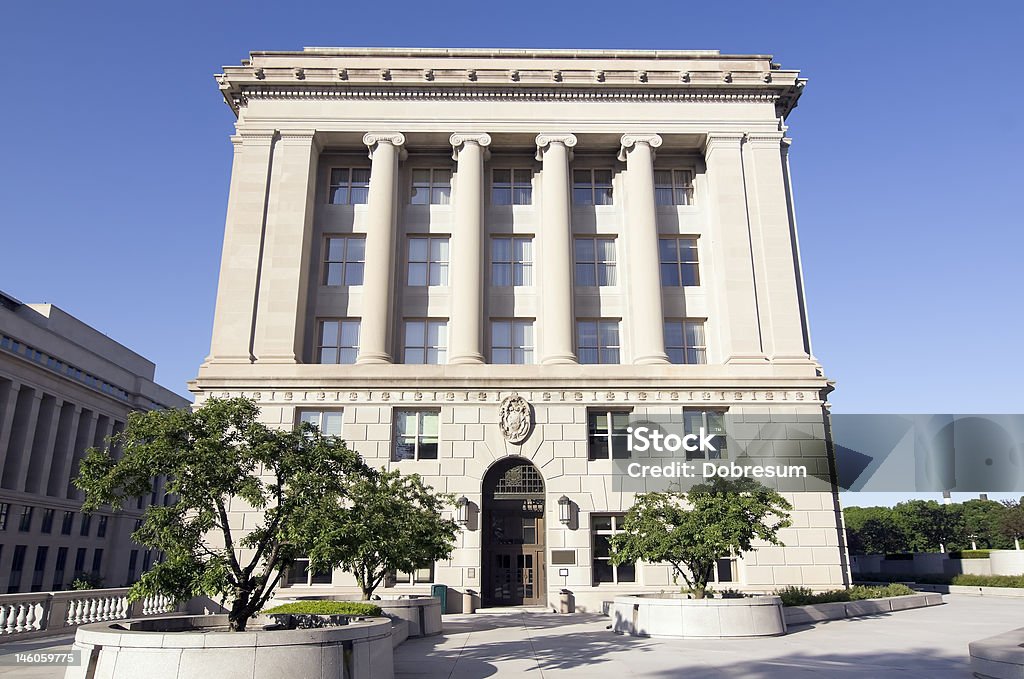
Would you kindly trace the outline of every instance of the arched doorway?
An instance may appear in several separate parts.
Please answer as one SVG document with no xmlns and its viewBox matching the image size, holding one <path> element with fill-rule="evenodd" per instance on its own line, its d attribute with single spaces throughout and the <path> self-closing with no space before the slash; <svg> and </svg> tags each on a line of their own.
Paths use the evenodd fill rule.
<svg viewBox="0 0 1024 679">
<path fill-rule="evenodd" d="M 532 463 L 521 457 L 503 459 L 491 467 L 484 477 L 482 511 L 482 606 L 542 605 L 546 603 L 545 566 L 544 483 L 540 473 Z"/>
</svg>

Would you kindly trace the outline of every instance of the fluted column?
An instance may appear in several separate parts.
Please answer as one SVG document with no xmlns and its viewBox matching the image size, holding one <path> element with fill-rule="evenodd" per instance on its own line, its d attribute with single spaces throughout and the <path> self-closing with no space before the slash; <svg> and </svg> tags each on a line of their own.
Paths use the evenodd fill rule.
<svg viewBox="0 0 1024 679">
<path fill-rule="evenodd" d="M 713 233 L 711 244 L 716 279 L 711 287 L 716 297 L 717 309 L 715 324 L 720 333 L 725 363 L 766 363 L 766 357 L 763 349 L 758 304 L 754 281 L 752 252 L 741 153 L 743 133 L 709 133 L 706 140 L 705 157 L 710 210 Z"/>
<path fill-rule="evenodd" d="M 624 231 L 626 256 L 629 270 L 629 301 L 634 364 L 664 364 L 669 362 L 665 349 L 664 334 L 664 315 L 662 302 L 658 244 L 658 232 L 655 203 L 654 162 L 655 149 L 661 146 L 662 138 L 655 134 L 633 135 L 622 135 L 619 159 L 627 163 L 625 182 L 625 205 L 628 222 Z"/>
<path fill-rule="evenodd" d="M 482 245 L 483 223 L 484 164 L 486 149 L 492 140 L 487 133 L 464 134 L 456 133 L 449 138 L 454 150 L 453 157 L 457 162 L 457 168 L 454 201 L 454 224 L 452 236 L 451 275 L 451 333 L 449 341 L 449 364 L 477 364 L 485 362 L 482 352 L 482 293 L 483 287 L 482 270 L 483 252 Z"/>
<path fill-rule="evenodd" d="M 55 445 L 53 461 L 46 494 L 56 497 L 66 497 L 66 492 L 71 476 L 71 468 L 82 409 L 81 405 L 73 404 L 65 404 L 65 408 L 71 408 L 67 425 L 61 427 L 61 432 Z"/>
<path fill-rule="evenodd" d="M 0 415 L 0 475 L 4 467 L 9 450 L 9 445 L 13 429 L 15 414 L 19 398 L 19 394 L 22 387 L 19 383 L 12 381 L 7 383 L 6 392 L 4 396 L 2 415 Z"/>
<path fill-rule="evenodd" d="M 42 391 L 37 389 L 28 391 L 29 395 L 19 406 L 24 405 L 24 410 L 20 407 L 13 424 L 8 453 L 3 471 L 2 482 L 2 488 L 19 491 L 23 491 L 29 458 L 34 444 L 40 406 L 44 395 Z"/>
<path fill-rule="evenodd" d="M 578 142 L 573 134 L 539 134 L 536 139 L 538 149 L 537 158 L 543 162 L 541 178 L 541 271 L 543 290 L 542 299 L 541 364 L 577 363 L 573 339 L 574 318 L 573 303 L 573 275 L 569 164 L 571 150 Z"/>
<path fill-rule="evenodd" d="M 357 363 L 392 363 L 391 349 L 388 339 L 389 316 L 392 303 L 393 257 L 395 239 L 398 191 L 398 165 L 405 139 L 404 135 L 398 132 L 367 133 L 362 140 L 368 146 L 371 160 L 371 175 L 367 202 L 368 213 L 359 351 Z"/>
</svg>

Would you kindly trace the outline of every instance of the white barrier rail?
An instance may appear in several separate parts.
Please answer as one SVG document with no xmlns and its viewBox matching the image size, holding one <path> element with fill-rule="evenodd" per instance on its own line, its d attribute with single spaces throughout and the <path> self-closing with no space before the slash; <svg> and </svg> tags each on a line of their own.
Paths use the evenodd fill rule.
<svg viewBox="0 0 1024 679">
<path fill-rule="evenodd" d="M 81 624 L 158 615 L 176 611 L 179 607 L 166 596 L 153 596 L 130 603 L 127 598 L 129 588 L 108 588 L 104 589 L 27 593 L 0 595 L 0 643 L 15 638 L 19 639 L 71 632 Z"/>
</svg>

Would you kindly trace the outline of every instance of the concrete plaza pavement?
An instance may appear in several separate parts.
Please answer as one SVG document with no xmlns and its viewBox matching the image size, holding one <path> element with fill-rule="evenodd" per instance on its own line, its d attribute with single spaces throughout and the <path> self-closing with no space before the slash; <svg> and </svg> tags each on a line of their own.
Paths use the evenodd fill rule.
<svg viewBox="0 0 1024 679">
<path fill-rule="evenodd" d="M 687 679 L 810 679 L 824 677 L 898 677 L 902 679 L 965 679 L 970 677 L 967 643 L 1024 626 L 1024 603 L 1020 599 L 949 595 L 942 606 L 794 627 L 787 636 L 755 639 L 691 640 L 655 640 L 617 636 L 607 629 L 608 618 L 584 614 L 568 616 L 518 610 L 444 616 L 444 634 L 435 637 L 405 641 L 395 652 L 396 679 L 571 678 L 591 679 L 637 677 L 656 679 L 683 677 Z M 58 651 L 70 648 L 71 636 L 0 644 L 0 656 L 22 651 Z M 19 667 L 0 663 L 0 678 L 58 679 L 64 676 L 64 667 Z"/>
</svg>

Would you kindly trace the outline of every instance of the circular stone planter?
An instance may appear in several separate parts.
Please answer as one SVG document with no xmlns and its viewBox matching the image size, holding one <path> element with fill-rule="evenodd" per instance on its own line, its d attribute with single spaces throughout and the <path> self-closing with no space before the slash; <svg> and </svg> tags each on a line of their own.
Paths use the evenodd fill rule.
<svg viewBox="0 0 1024 679">
<path fill-rule="evenodd" d="M 255 626 L 244 632 L 227 632 L 227 616 L 223 615 L 162 617 L 90 624 L 78 627 L 73 648 L 82 650 L 82 664 L 67 668 L 65 679 L 136 679 L 140 677 L 191 679 L 198 677 L 216 677 L 220 679 L 267 679 L 281 677 L 350 677 L 354 679 L 393 679 L 392 622 L 382 617 L 354 620 L 345 626 L 298 630 L 264 630 Z"/>
<path fill-rule="evenodd" d="M 441 611 L 440 600 L 427 595 L 411 595 L 400 599 L 383 599 L 366 602 L 379 606 L 385 616 L 393 620 L 405 620 L 409 624 L 409 638 L 431 636 L 440 634 L 442 630 Z M 308 600 L 351 601 L 350 597 L 334 595 L 323 596 L 279 597 L 275 601 L 287 602 Z"/>
<path fill-rule="evenodd" d="M 781 599 L 776 596 L 763 596 L 729 599 L 689 599 L 682 595 L 657 594 L 615 597 L 610 612 L 614 632 L 628 635 L 662 638 L 708 638 L 774 636 L 783 635 L 786 631 Z"/>
</svg>

